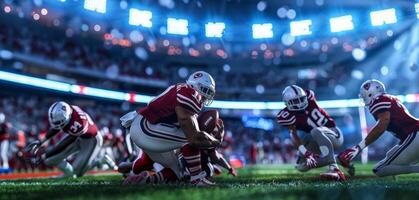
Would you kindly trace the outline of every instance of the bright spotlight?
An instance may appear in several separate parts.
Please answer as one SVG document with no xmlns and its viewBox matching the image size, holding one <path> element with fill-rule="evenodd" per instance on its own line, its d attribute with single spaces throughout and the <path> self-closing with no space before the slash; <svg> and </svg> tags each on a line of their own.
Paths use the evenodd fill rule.
<svg viewBox="0 0 419 200">
<path fill-rule="evenodd" d="M 356 48 L 352 50 L 352 55 L 355 60 L 360 62 L 361 61 L 365 59 L 367 54 L 366 55 L 366 51 L 362 49 L 358 48 Z"/>
<path fill-rule="evenodd" d="M 152 20 L 151 22 L 152 16 L 152 12 L 145 10 L 140 10 L 133 8 L 132 7 L 129 11 L 129 24 L 131 25 L 138 26 L 142 26 L 148 28 L 152 27 Z"/>
<path fill-rule="evenodd" d="M 393 8 L 389 9 L 381 10 L 377 11 L 373 11 L 370 13 L 371 23 L 374 26 L 380 26 L 386 24 L 392 24 L 397 22 L 396 10 Z"/>
<path fill-rule="evenodd" d="M 354 29 L 354 25 L 352 20 L 352 16 L 350 15 L 346 15 L 344 16 L 332 18 L 329 20 L 330 24 L 331 32 L 340 32 L 344 31 L 353 30 Z"/>
<path fill-rule="evenodd" d="M 106 0 L 85 0 L 84 7 L 87 10 L 95 11 L 101 13 L 106 13 Z"/>
<path fill-rule="evenodd" d="M 270 23 L 267 23 L 263 24 L 254 24 L 252 25 L 253 37 L 255 39 L 268 38 L 272 38 L 273 36 L 273 30 L 272 32 L 273 25 Z"/>
<path fill-rule="evenodd" d="M 225 28 L 225 24 L 220 22 L 210 22 L 205 25 L 205 31 L 206 37 L 222 37 Z"/>
<path fill-rule="evenodd" d="M 167 18 L 167 33 L 171 34 L 186 35 L 189 33 L 188 28 L 188 21 L 184 19 Z"/>
<path fill-rule="evenodd" d="M 415 4 L 415 8 L 417 15 L 418 20 L 419 18 L 419 3 L 417 3 Z"/>
<path fill-rule="evenodd" d="M 300 21 L 292 21 L 290 24 L 290 32 L 291 36 L 297 36 L 308 35 L 312 34 L 312 30 L 311 32 L 310 27 L 312 24 L 312 20 L 302 20 Z"/>
</svg>

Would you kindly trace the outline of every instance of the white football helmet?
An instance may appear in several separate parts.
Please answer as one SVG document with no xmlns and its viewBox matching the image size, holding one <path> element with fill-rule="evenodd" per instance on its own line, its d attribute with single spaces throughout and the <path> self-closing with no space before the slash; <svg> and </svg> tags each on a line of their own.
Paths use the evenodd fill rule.
<svg viewBox="0 0 419 200">
<path fill-rule="evenodd" d="M 386 93 L 384 84 L 381 82 L 375 79 L 365 81 L 362 85 L 361 84 L 359 96 L 362 100 L 366 106 L 372 105 L 371 104 L 373 99 L 381 95 Z"/>
<path fill-rule="evenodd" d="M 4 123 L 5 121 L 5 117 L 4 113 L 0 113 L 0 123 Z"/>
<path fill-rule="evenodd" d="M 66 126 L 70 120 L 71 119 L 71 115 L 73 111 L 71 107 L 68 103 L 61 101 L 57 102 L 56 102 L 51 105 L 48 111 L 48 116 L 49 122 L 52 128 L 59 129 L 60 129 Z"/>
<path fill-rule="evenodd" d="M 188 85 L 192 87 L 200 93 L 205 99 L 205 104 L 209 106 L 212 102 L 215 95 L 215 82 L 211 75 L 209 73 L 202 71 L 197 71 L 189 76 L 188 80 L 186 82 Z"/>
<path fill-rule="evenodd" d="M 288 86 L 284 89 L 282 94 L 283 100 L 285 103 L 285 104 L 289 110 L 294 111 L 304 110 L 308 105 L 308 101 L 306 92 L 300 87 L 295 85 L 290 85 L 292 86 Z"/>
</svg>

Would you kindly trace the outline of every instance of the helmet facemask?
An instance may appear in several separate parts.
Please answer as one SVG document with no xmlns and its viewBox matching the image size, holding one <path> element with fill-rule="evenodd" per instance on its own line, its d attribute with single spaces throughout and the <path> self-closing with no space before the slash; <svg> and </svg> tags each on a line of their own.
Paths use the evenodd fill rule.
<svg viewBox="0 0 419 200">
<path fill-rule="evenodd" d="M 289 110 L 295 111 L 304 110 L 308 105 L 308 101 L 307 96 L 302 96 L 297 98 L 291 99 L 285 102 L 286 105 Z"/>
<path fill-rule="evenodd" d="M 195 89 L 204 97 L 204 103 L 206 106 L 210 105 L 213 101 L 215 94 L 215 89 L 211 87 L 206 86 L 202 84 L 198 83 Z"/>
</svg>

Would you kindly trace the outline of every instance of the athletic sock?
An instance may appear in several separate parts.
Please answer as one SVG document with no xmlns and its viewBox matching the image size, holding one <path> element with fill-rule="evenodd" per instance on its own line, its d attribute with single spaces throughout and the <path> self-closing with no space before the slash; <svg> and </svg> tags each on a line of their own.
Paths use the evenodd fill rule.
<svg viewBox="0 0 419 200">
<path fill-rule="evenodd" d="M 132 171 L 134 174 L 138 174 L 142 172 L 143 171 L 151 171 L 153 168 L 154 161 L 150 159 L 148 155 L 144 152 L 143 152 L 141 156 L 134 161 L 132 167 Z"/>
<path fill-rule="evenodd" d="M 201 157 L 200 150 L 196 148 L 191 147 L 188 143 L 187 145 L 183 146 L 181 150 L 184 158 L 186 162 L 186 166 L 188 169 L 190 173 L 191 177 L 195 176 L 201 173 L 202 169 L 201 168 Z"/>
<path fill-rule="evenodd" d="M 169 183 L 177 181 L 177 177 L 175 173 L 169 168 L 164 168 L 164 169 L 158 172 L 151 175 L 150 176 L 148 182 L 149 183 L 155 184 L 162 183 Z"/>
</svg>

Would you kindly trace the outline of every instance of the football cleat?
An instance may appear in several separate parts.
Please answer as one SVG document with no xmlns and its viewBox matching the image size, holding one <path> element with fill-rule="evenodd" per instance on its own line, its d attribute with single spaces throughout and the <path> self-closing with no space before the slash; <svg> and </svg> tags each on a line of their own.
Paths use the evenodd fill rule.
<svg viewBox="0 0 419 200">
<path fill-rule="evenodd" d="M 344 174 L 340 169 L 336 168 L 332 170 L 327 171 L 329 172 L 321 173 L 320 175 L 321 179 L 337 181 L 345 181 L 346 179 L 345 175 Z"/>
<path fill-rule="evenodd" d="M 337 160 L 340 165 L 343 166 L 348 173 L 351 177 L 354 176 L 355 176 L 355 170 L 356 172 L 353 162 L 348 162 L 339 155 L 336 160 Z"/>
<path fill-rule="evenodd" d="M 149 183 L 150 181 L 149 182 L 150 177 L 150 173 L 146 171 L 142 171 L 139 175 L 127 176 L 129 177 L 125 178 L 123 184 L 125 185 L 132 184 L 136 184 L 143 185 Z"/>
</svg>

